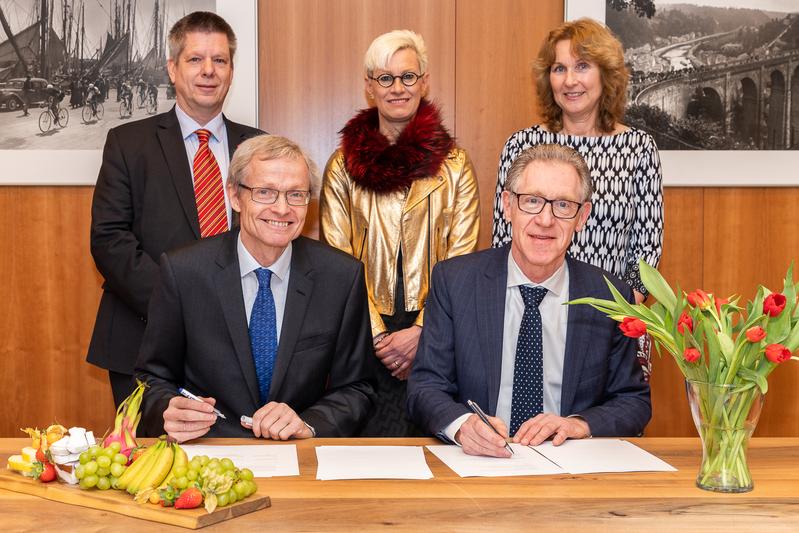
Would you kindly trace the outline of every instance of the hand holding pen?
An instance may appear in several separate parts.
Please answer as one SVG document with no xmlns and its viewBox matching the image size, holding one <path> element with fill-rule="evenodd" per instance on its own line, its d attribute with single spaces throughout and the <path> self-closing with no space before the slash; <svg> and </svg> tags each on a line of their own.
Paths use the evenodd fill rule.
<svg viewBox="0 0 799 533">
<path fill-rule="evenodd" d="M 167 407 L 163 414 L 163 428 L 166 433 L 180 442 L 198 438 L 206 434 L 210 428 L 220 417 L 225 418 L 215 407 L 215 398 L 201 398 L 192 394 L 193 398 L 186 396 L 187 390 L 171 398 Z"/>
<path fill-rule="evenodd" d="M 472 455 L 479 455 L 510 458 L 514 453 L 506 440 L 508 432 L 505 423 L 499 418 L 487 416 L 475 402 L 468 400 L 467 404 L 476 416 L 467 419 L 456 434 L 456 439 L 462 446 L 465 453 Z"/>
</svg>

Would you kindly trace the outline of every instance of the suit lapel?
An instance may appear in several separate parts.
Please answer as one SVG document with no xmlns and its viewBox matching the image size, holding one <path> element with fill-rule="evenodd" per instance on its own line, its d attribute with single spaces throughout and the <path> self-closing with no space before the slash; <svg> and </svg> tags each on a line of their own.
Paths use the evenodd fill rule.
<svg viewBox="0 0 799 533">
<path fill-rule="evenodd" d="M 157 134 L 164 158 L 167 163 L 179 200 L 196 239 L 200 239 L 200 230 L 190 165 L 177 116 L 174 107 L 171 111 L 164 113 L 158 125 Z"/>
<path fill-rule="evenodd" d="M 218 297 L 239 364 L 253 402 L 256 408 L 260 407 L 259 397 L 260 397 L 255 367 L 252 355 L 248 328 L 241 286 L 241 277 L 237 251 L 238 231 L 231 231 L 226 234 L 223 246 L 217 257 L 216 262 L 220 269 L 215 273 L 214 280 Z"/>
<path fill-rule="evenodd" d="M 571 414 L 571 409 L 577 390 L 585 359 L 591 355 L 590 342 L 590 334 L 592 322 L 596 319 L 597 314 L 589 305 L 571 305 L 568 312 L 567 330 L 561 394 L 561 416 Z M 569 270 L 569 300 L 590 296 L 592 292 L 589 282 L 584 276 L 582 265 L 575 261 L 567 259 Z"/>
<path fill-rule="evenodd" d="M 248 138 L 248 132 L 245 128 L 238 124 L 229 120 L 223 115 L 227 137 L 227 142 L 229 154 L 231 161 L 235 151 L 242 142 Z"/>
<path fill-rule="evenodd" d="M 506 246 L 503 250 L 493 254 L 482 275 L 478 279 L 478 285 L 473 292 L 477 295 L 485 294 L 486 298 L 482 302 L 478 300 L 478 334 L 481 353 L 486 355 L 482 358 L 485 368 L 488 385 L 488 413 L 494 415 L 496 411 L 501 375 L 504 316 L 504 311 L 507 283 L 507 254 L 510 247 Z"/>
<path fill-rule="evenodd" d="M 294 354 L 294 349 L 302 327 L 313 290 L 313 269 L 303 242 L 305 238 L 299 237 L 293 241 L 289 281 L 278 349 L 269 396 L 270 401 L 277 397 L 282 385 Z"/>
</svg>

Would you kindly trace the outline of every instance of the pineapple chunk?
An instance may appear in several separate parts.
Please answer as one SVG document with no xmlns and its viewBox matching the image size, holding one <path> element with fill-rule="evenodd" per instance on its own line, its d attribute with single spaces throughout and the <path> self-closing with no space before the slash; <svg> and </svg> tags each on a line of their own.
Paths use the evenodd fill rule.
<svg viewBox="0 0 799 533">
<path fill-rule="evenodd" d="M 24 447 L 21 452 L 21 459 L 29 463 L 34 463 L 36 460 L 36 450 L 32 447 Z"/>
<path fill-rule="evenodd" d="M 20 472 L 26 474 L 30 472 L 33 468 L 33 464 L 29 461 L 25 461 L 21 455 L 13 455 L 9 457 L 7 467 L 10 470 Z"/>
</svg>

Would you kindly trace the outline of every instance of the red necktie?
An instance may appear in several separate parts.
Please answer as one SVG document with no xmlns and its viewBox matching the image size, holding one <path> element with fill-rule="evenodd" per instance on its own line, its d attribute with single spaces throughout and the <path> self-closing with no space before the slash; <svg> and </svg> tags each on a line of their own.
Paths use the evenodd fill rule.
<svg viewBox="0 0 799 533">
<path fill-rule="evenodd" d="M 201 129 L 196 131 L 200 145 L 193 162 L 194 188 L 201 234 L 202 238 L 212 236 L 227 230 L 228 224 L 220 169 L 215 158 L 208 145 L 210 134 L 209 130 Z"/>
</svg>

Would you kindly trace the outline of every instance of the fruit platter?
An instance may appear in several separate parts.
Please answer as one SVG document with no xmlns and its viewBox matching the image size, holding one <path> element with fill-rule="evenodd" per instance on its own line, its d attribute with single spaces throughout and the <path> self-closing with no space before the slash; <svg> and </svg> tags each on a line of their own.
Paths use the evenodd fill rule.
<svg viewBox="0 0 799 533">
<path fill-rule="evenodd" d="M 57 423 L 42 430 L 35 428 L 22 429 L 30 438 L 30 444 L 8 458 L 5 470 L 0 470 L 0 488 L 29 494 L 56 501 L 119 513 L 129 516 L 195 529 L 268 507 L 270 498 L 259 494 L 252 470 L 237 467 L 230 459 L 204 456 L 189 457 L 178 443 L 164 436 L 138 443 L 135 436 L 144 385 L 140 385 L 131 396 L 120 405 L 113 429 L 98 443 L 92 431 L 77 427 L 67 428 Z"/>
</svg>

